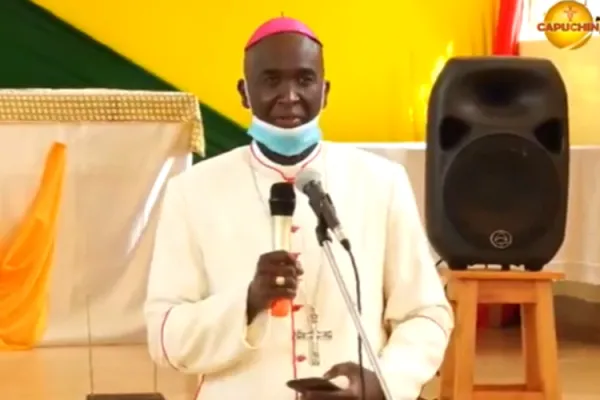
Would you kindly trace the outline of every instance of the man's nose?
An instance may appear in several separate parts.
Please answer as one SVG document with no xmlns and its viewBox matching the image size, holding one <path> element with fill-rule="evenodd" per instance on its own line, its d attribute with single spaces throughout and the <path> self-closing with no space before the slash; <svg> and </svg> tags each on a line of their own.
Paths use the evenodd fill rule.
<svg viewBox="0 0 600 400">
<path fill-rule="evenodd" d="M 280 101 L 283 103 L 292 103 L 296 102 L 300 100 L 300 98 L 296 89 L 293 85 L 286 85 L 286 87 L 284 87 L 282 92 L 280 96 Z"/>
</svg>

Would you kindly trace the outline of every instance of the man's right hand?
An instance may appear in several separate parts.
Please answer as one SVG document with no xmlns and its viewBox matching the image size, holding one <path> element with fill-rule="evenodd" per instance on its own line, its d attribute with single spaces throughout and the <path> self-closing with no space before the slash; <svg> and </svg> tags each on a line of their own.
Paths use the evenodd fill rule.
<svg viewBox="0 0 600 400">
<path fill-rule="evenodd" d="M 264 310 L 268 309 L 275 300 L 282 299 L 291 299 L 295 298 L 298 286 L 299 277 L 304 273 L 295 256 L 285 251 L 276 251 L 262 254 L 259 258 L 255 275 L 249 286 L 248 292 L 247 309 L 248 324 L 250 324 L 257 314 Z"/>
</svg>

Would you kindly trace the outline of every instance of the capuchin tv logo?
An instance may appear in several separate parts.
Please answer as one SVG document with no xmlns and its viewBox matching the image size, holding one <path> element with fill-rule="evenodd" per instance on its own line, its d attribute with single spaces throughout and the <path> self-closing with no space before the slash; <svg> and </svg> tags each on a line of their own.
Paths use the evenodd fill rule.
<svg viewBox="0 0 600 400">
<path fill-rule="evenodd" d="M 579 49 L 589 42 L 593 35 L 597 35 L 600 31 L 600 16 L 593 16 L 589 8 L 585 5 L 577 1 L 560 1 L 549 9 L 544 17 L 544 21 L 537 24 L 538 31 L 543 32 L 550 43 L 559 49 L 572 50 Z"/>
</svg>

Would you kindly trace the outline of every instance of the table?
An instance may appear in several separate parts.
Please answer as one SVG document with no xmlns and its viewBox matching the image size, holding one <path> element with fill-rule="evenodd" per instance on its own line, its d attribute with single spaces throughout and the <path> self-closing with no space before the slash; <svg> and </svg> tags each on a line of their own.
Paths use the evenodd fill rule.
<svg viewBox="0 0 600 400">
<path fill-rule="evenodd" d="M 571 150 L 569 196 L 566 237 L 562 247 L 547 269 L 566 273 L 566 281 L 555 284 L 555 311 L 558 335 L 570 339 L 596 342 L 600 337 L 600 247 L 598 241 L 600 230 L 600 191 L 598 183 L 600 176 L 600 146 L 573 146 Z M 364 149 L 404 165 L 410 178 L 422 218 L 424 210 L 425 143 L 351 143 L 350 145 Z"/>
<path fill-rule="evenodd" d="M 43 310 L 48 310 L 46 329 L 40 345 L 54 346 L 141 342 L 146 339 L 142 309 L 160 201 L 168 179 L 187 169 L 191 163 L 191 144 L 201 150 L 203 146 L 202 125 L 197 101 L 193 96 L 183 93 L 148 92 L 111 90 L 0 90 L 0 137 L 5 151 L 0 159 L 0 237 L 4 249 L 26 248 L 30 259 L 14 257 L 21 272 L 10 284 L 4 283 L 1 306 L 18 304 L 20 313 L 2 313 L 2 339 L 9 342 L 27 340 L 24 326 L 32 330 L 45 316 Z M 62 170 L 63 186 L 40 184 L 50 148 L 58 142 L 66 148 L 66 168 Z M 50 201 L 35 202 L 41 211 L 35 215 L 40 226 L 54 234 L 55 239 L 42 239 L 29 228 L 30 205 L 42 186 L 49 199 L 60 198 L 57 208 L 46 206 Z M 50 269 L 46 265 L 47 243 L 53 243 L 54 251 Z M 7 270 L 14 267 L 3 259 L 3 267 Z M 43 304 L 33 310 L 32 304 Z M 44 270 L 35 267 L 44 263 Z"/>
</svg>

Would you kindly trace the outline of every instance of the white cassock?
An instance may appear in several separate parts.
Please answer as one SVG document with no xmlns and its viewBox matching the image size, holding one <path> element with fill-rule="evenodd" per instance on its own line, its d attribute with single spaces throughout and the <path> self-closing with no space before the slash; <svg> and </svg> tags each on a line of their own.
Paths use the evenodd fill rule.
<svg viewBox="0 0 600 400">
<path fill-rule="evenodd" d="M 402 166 L 356 148 L 323 142 L 306 161 L 294 166 L 283 167 L 272 163 L 253 145 L 239 148 L 194 166 L 191 170 L 171 180 L 166 191 L 156 236 L 145 312 L 151 357 L 158 363 L 169 365 L 183 372 L 201 375 L 202 383 L 197 400 L 245 399 L 292 400 L 296 394 L 285 385 L 289 379 L 320 376 L 338 362 L 357 361 L 357 334 L 330 269 L 315 236 L 316 218 L 304 194 L 298 192 L 294 220 L 293 246 L 305 271 L 301 291 L 295 302 L 306 306 L 285 318 L 274 318 L 264 311 L 247 328 L 246 319 L 247 288 L 254 274 L 259 255 L 272 250 L 272 234 L 268 201 L 271 184 L 284 180 L 282 176 L 294 177 L 304 166 L 320 172 L 325 190 L 329 192 L 352 245 L 359 269 L 364 325 L 371 343 L 379 353 L 382 368 L 396 400 L 415 400 L 425 382 L 432 378 L 442 361 L 452 327 L 452 314 L 426 240 L 409 180 Z M 309 333 L 308 307 L 313 305 L 319 316 L 318 330 L 331 332 L 331 337 L 317 342 L 321 365 L 312 365 L 310 340 L 292 340 L 292 319 L 297 330 Z M 336 243 L 334 253 L 350 291 L 355 287 L 353 271 L 348 256 Z M 371 368 L 365 353 L 365 367 Z"/>
</svg>

